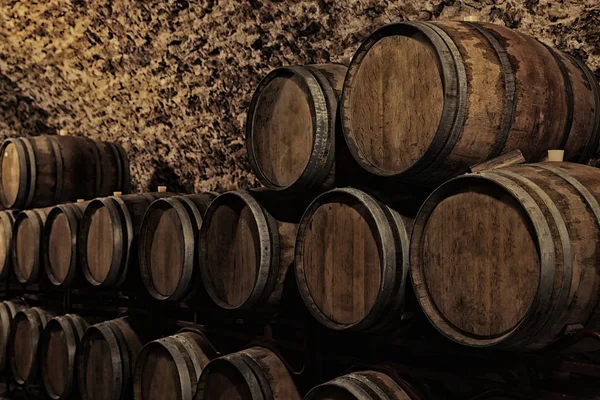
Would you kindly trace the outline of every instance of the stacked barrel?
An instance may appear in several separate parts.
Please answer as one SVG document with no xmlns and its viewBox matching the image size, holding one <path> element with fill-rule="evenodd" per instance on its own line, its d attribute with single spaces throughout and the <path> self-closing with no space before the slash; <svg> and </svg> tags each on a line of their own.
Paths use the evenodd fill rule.
<svg viewBox="0 0 600 400">
<path fill-rule="evenodd" d="M 55 287 L 120 292 L 164 302 L 155 309 L 183 306 L 222 318 L 270 320 L 297 314 L 298 304 L 326 329 L 398 336 L 414 314 L 423 314 L 443 336 L 462 345 L 524 351 L 545 348 L 569 333 L 600 328 L 600 279 L 597 272 L 600 243 L 600 170 L 584 164 L 597 155 L 600 138 L 600 88 L 585 64 L 530 37 L 497 25 L 461 22 L 413 22 L 387 25 L 371 34 L 362 44 L 347 67 L 336 63 L 275 68 L 258 84 L 247 113 L 246 144 L 250 164 L 264 188 L 217 193 L 177 194 L 160 187 L 157 192 L 128 194 L 128 162 L 121 146 L 74 137 L 54 136 L 8 139 L 0 150 L 0 203 L 23 211 L 0 212 L 0 279 L 14 278 L 25 285 L 46 279 Z M 220 354 L 205 336 L 210 327 L 181 329 L 166 337 L 133 314 L 103 321 L 72 313 L 64 314 L 16 300 L 0 303 L 0 356 L 19 385 L 41 384 L 52 399 L 66 399 L 80 392 L 82 399 L 246 399 L 250 400 L 319 399 L 420 399 L 419 393 L 390 369 L 368 366 L 343 374 L 302 394 L 285 359 L 274 346 L 252 345 L 231 354 Z M 559 151 L 566 161 L 546 161 L 547 151 Z"/>
</svg>

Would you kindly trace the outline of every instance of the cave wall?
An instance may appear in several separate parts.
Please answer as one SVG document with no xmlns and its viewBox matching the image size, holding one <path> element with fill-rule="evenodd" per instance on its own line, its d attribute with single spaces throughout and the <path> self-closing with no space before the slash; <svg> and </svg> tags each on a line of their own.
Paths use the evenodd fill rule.
<svg viewBox="0 0 600 400">
<path fill-rule="evenodd" d="M 121 143 L 130 155 L 133 181 L 137 191 L 152 189 L 162 183 L 177 191 L 227 190 L 257 186 L 246 159 L 243 130 L 246 112 L 254 87 L 269 70 L 280 65 L 349 61 L 361 41 L 372 31 L 386 23 L 411 20 L 461 19 L 468 15 L 478 16 L 479 20 L 502 24 L 534 36 L 585 61 L 600 78 L 600 0 L 545 1 L 541 0 L 428 1 L 368 0 L 221 1 L 153 0 L 5 0 L 0 3 L 0 139 L 11 136 L 65 132 Z"/>
</svg>

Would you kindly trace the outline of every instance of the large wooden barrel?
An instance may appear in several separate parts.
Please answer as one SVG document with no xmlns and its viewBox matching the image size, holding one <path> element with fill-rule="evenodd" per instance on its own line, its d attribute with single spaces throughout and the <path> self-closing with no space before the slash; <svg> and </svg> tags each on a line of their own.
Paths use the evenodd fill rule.
<svg viewBox="0 0 600 400">
<path fill-rule="evenodd" d="M 227 355 L 213 360 L 205 367 L 199 380 L 195 400 L 254 400 L 258 399 L 271 400 L 300 400 L 301 398 L 285 365 L 272 351 L 261 347 L 255 347 Z"/>
<path fill-rule="evenodd" d="M 317 197 L 306 210 L 298 230 L 295 251 L 295 269 L 299 290 L 308 309 L 319 322 L 330 328 L 340 330 L 350 329 L 359 330 L 384 330 L 399 326 L 403 318 L 409 263 L 408 252 L 410 231 L 412 219 L 405 217 L 366 193 L 352 188 L 333 189 Z"/>
<path fill-rule="evenodd" d="M 304 400 L 414 400 L 419 397 L 411 396 L 396 382 L 391 377 L 384 373 L 376 371 L 358 371 L 339 377 L 315 387 L 304 398 Z"/>
<path fill-rule="evenodd" d="M 210 203 L 216 196 L 212 193 L 203 193 L 184 196 L 177 196 L 155 200 L 146 212 L 140 228 L 138 257 L 141 275 L 148 292 L 156 299 L 163 300 L 180 301 L 194 295 L 200 285 L 197 258 L 196 240 L 204 214 Z"/>
<path fill-rule="evenodd" d="M 598 84 L 593 74 L 583 63 L 528 36 L 501 26 L 484 23 L 450 22 L 411 22 L 386 25 L 372 34 L 361 45 L 350 64 L 341 102 L 344 136 L 352 154 L 362 167 L 373 174 L 430 186 L 468 171 L 468 167 L 519 148 L 528 161 L 539 161 L 544 158 L 548 149 L 564 149 L 566 161 L 586 162 L 597 149 L 600 129 L 600 95 Z"/>
<path fill-rule="evenodd" d="M 78 393 L 75 370 L 76 371 L 75 359 L 77 350 L 82 337 L 89 324 L 84 318 L 74 314 L 68 314 L 50 319 L 45 328 L 40 341 L 39 355 L 41 367 L 42 383 L 45 391 L 50 398 L 55 400 L 72 398 L 71 396 Z"/>
<path fill-rule="evenodd" d="M 155 192 L 100 198 L 92 200 L 87 206 L 80 222 L 80 227 L 77 240 L 77 252 L 83 274 L 89 283 L 95 286 L 112 288 L 119 287 L 129 279 L 132 284 L 141 280 L 137 266 L 137 240 L 140 230 L 141 223 L 145 212 L 155 199 L 173 195 L 165 192 Z"/>
<path fill-rule="evenodd" d="M 464 175 L 441 186 L 427 199 L 416 219 L 411 240 L 411 273 L 415 292 L 426 315 L 437 329 L 450 339 L 469 346 L 515 349 L 537 349 L 552 343 L 566 333 L 572 333 L 584 328 L 595 329 L 600 328 L 600 277 L 597 272 L 600 255 L 600 169 L 578 164 L 553 162 L 519 166 Z"/>
<path fill-rule="evenodd" d="M 266 187 L 272 190 L 300 190 L 308 188 L 331 187 L 335 181 L 335 137 L 337 122 L 337 106 L 347 68 L 340 64 L 325 64 L 323 65 L 293 66 L 277 68 L 267 75 L 258 85 L 249 107 L 246 124 L 246 139 L 249 162 L 260 182 Z"/>
<path fill-rule="evenodd" d="M 198 380 L 203 369 L 217 354 L 208 341 L 201 333 L 193 330 L 184 330 L 175 335 L 156 340 L 147 344 L 142 350 L 137 361 L 134 379 L 134 400 L 148 400 L 193 399 L 195 394 Z"/>
<path fill-rule="evenodd" d="M 15 218 L 18 213 L 17 211 L 0 211 L 0 280 L 6 280 L 9 276 L 11 272 L 12 260 L 11 254 L 13 235 L 13 229 Z"/>
<path fill-rule="evenodd" d="M 8 362 L 9 345 L 11 336 L 14 317 L 18 311 L 24 310 L 25 306 L 23 302 L 18 300 L 12 300 L 10 301 L 5 301 L 0 303 L 0 372 L 5 372 L 8 366 Z"/>
<path fill-rule="evenodd" d="M 276 308 L 282 298 L 285 279 L 293 258 L 294 242 L 297 224 L 290 222 L 278 221 L 247 191 L 226 192 L 216 198 L 207 209 L 198 238 L 199 254 L 199 263 L 203 285 L 210 298 L 221 308 L 229 310 L 248 311 L 266 311 Z"/>
<path fill-rule="evenodd" d="M 99 196 L 106 196 L 115 191 L 127 192 L 129 188 L 129 164 L 127 156 L 121 146 L 115 143 L 109 143 L 91 140 L 83 137 L 42 135 L 35 137 L 6 139 L 0 149 L 0 202 L 7 208 L 21 208 L 44 207 L 81 198 L 89 199 Z"/>
<path fill-rule="evenodd" d="M 42 239 L 42 258 L 46 273 L 51 283 L 60 287 L 68 287 L 72 286 L 80 274 L 77 273 L 79 263 L 76 250 L 77 236 L 80 221 L 83 215 L 85 208 L 89 202 L 85 202 L 70 203 L 59 205 L 52 208 L 48 214 L 44 227 Z"/>
<path fill-rule="evenodd" d="M 38 347 L 41 336 L 48 321 L 54 316 L 44 309 L 37 307 L 20 310 L 15 315 L 13 322 L 13 329 L 11 334 L 10 349 L 10 355 L 11 369 L 15 382 L 20 385 L 29 385 L 36 382 L 38 371 Z"/>
<path fill-rule="evenodd" d="M 13 228 L 12 253 L 12 262 L 14 274 L 20 283 L 35 283 L 40 279 L 42 270 L 43 269 L 41 259 L 42 254 L 41 247 L 44 226 L 50 208 L 44 208 L 22 211 L 17 214 Z"/>
<path fill-rule="evenodd" d="M 85 332 L 80 343 L 80 349 L 77 357 L 79 390 L 83 400 L 124 400 L 132 398 L 132 380 L 137 358 L 147 340 L 147 332 L 134 325 L 129 317 L 125 317 L 90 326 Z"/>
</svg>

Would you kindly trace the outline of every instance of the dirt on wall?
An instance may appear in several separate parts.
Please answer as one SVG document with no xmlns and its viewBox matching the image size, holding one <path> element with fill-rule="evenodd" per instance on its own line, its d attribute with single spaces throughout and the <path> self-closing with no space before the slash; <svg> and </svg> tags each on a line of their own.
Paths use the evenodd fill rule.
<svg viewBox="0 0 600 400">
<path fill-rule="evenodd" d="M 246 111 L 254 87 L 270 69 L 282 65 L 349 61 L 362 39 L 384 23 L 412 20 L 460 19 L 468 15 L 478 16 L 479 20 L 502 24 L 534 36 L 546 43 L 580 58 L 600 77 L 600 0 L 524 1 L 495 0 L 433 1 L 360 0 L 198 1 L 175 0 L 5 0 L 0 3 L 0 138 L 30 134 L 54 133 L 64 129 L 70 134 L 120 142 L 130 154 L 133 180 L 137 190 L 153 189 L 161 183 L 176 191 L 226 190 L 257 185 L 246 160 L 243 131 Z"/>
</svg>

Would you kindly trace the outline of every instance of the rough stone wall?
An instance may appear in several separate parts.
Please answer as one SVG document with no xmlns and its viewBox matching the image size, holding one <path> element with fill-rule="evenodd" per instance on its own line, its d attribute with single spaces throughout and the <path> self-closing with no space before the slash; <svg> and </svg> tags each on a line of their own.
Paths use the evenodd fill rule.
<svg viewBox="0 0 600 400">
<path fill-rule="evenodd" d="M 512 27 L 582 59 L 600 76 L 600 0 L 485 0 L 481 1 L 310 0 L 228 0 L 5 0 L 0 3 L 0 137 L 57 132 L 63 129 L 74 135 L 120 142 L 130 154 L 134 183 L 139 191 L 167 183 L 170 189 L 182 191 L 223 190 L 257 185 L 245 157 L 243 134 L 245 112 L 256 84 L 269 70 L 280 65 L 348 61 L 362 39 L 384 23 L 411 20 L 461 19 L 467 15 L 477 15 L 479 19 Z"/>
</svg>

